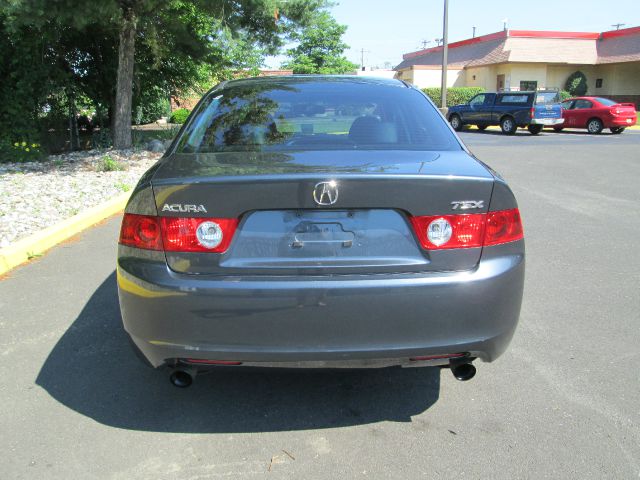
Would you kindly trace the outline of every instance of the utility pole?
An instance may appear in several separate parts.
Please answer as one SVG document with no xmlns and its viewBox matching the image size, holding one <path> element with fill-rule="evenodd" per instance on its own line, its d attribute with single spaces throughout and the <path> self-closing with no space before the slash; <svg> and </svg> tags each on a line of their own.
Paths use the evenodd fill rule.
<svg viewBox="0 0 640 480">
<path fill-rule="evenodd" d="M 364 55 L 365 53 L 369 53 L 369 51 L 368 51 L 363 48 L 361 48 L 361 70 L 364 71 L 365 71 L 364 59 Z"/>
<path fill-rule="evenodd" d="M 443 29 L 443 37 L 442 39 L 443 43 L 442 66 L 441 99 L 441 108 L 444 109 L 446 108 L 447 91 L 447 78 L 448 56 L 448 0 L 444 0 Z"/>
<path fill-rule="evenodd" d="M 617 23 L 619 24 L 614 24 L 610 26 L 615 27 L 616 27 L 616 30 L 619 30 L 621 26 L 625 26 L 627 24 L 621 23 Z"/>
<path fill-rule="evenodd" d="M 473 31 L 472 38 L 475 38 L 476 34 L 476 26 L 474 26 L 472 27 Z"/>
<path fill-rule="evenodd" d="M 504 18 L 506 19 L 503 19 L 503 30 L 506 31 L 507 31 L 507 28 L 508 18 Z"/>
<path fill-rule="evenodd" d="M 422 40 L 422 48 L 425 49 L 426 49 L 428 44 L 432 42 L 430 41 L 429 41 L 425 39 L 426 40 Z"/>
</svg>

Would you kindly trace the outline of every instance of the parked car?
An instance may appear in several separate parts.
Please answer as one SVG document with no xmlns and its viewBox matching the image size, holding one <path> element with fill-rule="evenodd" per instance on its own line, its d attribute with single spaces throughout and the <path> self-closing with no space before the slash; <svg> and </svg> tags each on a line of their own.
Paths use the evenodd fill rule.
<svg viewBox="0 0 640 480">
<path fill-rule="evenodd" d="M 468 103 L 451 107 L 448 112 L 448 119 L 455 131 L 461 131 L 465 125 L 475 125 L 482 131 L 491 125 L 500 125 L 502 132 L 508 135 L 514 135 L 518 127 L 529 129 L 530 133 L 535 135 L 541 132 L 544 126 L 555 126 L 563 123 L 562 110 L 558 91 L 544 91 L 507 91 L 495 93 L 482 93 L 475 96 Z"/>
<path fill-rule="evenodd" d="M 635 125 L 637 121 L 637 116 L 634 103 L 618 103 L 612 100 L 601 97 L 576 97 L 565 100 L 562 104 L 564 123 L 553 128 L 557 131 L 561 131 L 564 128 L 578 128 L 587 129 L 589 133 L 596 134 L 601 133 L 604 128 L 609 128 L 612 134 L 620 134 L 629 126 Z"/>
<path fill-rule="evenodd" d="M 170 366 L 170 380 L 178 387 L 188 386 L 200 369 L 224 366 L 330 367 L 447 366 L 460 381 L 475 375 L 474 359 L 491 362 L 505 351 L 517 325 L 523 292 L 524 254 L 523 230 L 516 200 L 504 180 L 469 153 L 424 93 L 399 81 L 356 77 L 292 76 L 234 80 L 218 85 L 203 98 L 161 160 L 142 177 L 126 207 L 119 238 L 117 281 L 123 324 L 140 356 L 153 367 Z"/>
</svg>

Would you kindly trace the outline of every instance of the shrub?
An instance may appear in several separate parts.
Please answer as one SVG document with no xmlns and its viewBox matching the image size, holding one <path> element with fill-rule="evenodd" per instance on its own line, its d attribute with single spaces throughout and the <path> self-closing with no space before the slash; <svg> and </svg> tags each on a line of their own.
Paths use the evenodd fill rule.
<svg viewBox="0 0 640 480">
<path fill-rule="evenodd" d="M 186 120 L 190 112 L 188 109 L 184 108 L 179 108 L 172 113 L 169 121 L 170 123 L 181 124 L 185 123 Z"/>
<path fill-rule="evenodd" d="M 162 92 L 152 92 L 141 96 L 133 107 L 133 123 L 138 125 L 152 123 L 164 116 L 168 116 L 171 112 L 169 100 L 166 97 Z"/>
<path fill-rule="evenodd" d="M 447 89 L 447 107 L 460 104 L 466 103 L 474 96 L 485 91 L 480 87 L 452 87 Z M 441 100 L 441 88 L 437 87 L 423 88 L 422 90 L 439 108 Z"/>
<path fill-rule="evenodd" d="M 107 172 L 124 170 L 124 166 L 121 163 L 114 159 L 110 155 L 106 155 L 101 158 L 100 162 L 97 167 L 97 171 Z"/>
<path fill-rule="evenodd" d="M 588 88 L 587 83 L 587 79 L 584 73 L 580 71 L 576 71 L 568 77 L 565 86 L 565 90 L 569 92 L 573 96 L 582 96 L 586 94 Z"/>
<path fill-rule="evenodd" d="M 561 103 L 562 102 L 573 96 L 567 91 L 565 90 L 560 90 L 559 94 L 560 98 Z"/>
<path fill-rule="evenodd" d="M 102 149 L 111 148 L 113 145 L 111 133 L 109 128 L 101 128 L 96 131 L 94 130 L 91 137 L 91 147 L 94 149 Z"/>
<path fill-rule="evenodd" d="M 36 161 L 41 159 L 43 155 L 40 144 L 38 143 L 24 141 L 17 141 L 13 142 L 0 139 L 0 163 L 5 162 L 21 162 Z"/>
</svg>

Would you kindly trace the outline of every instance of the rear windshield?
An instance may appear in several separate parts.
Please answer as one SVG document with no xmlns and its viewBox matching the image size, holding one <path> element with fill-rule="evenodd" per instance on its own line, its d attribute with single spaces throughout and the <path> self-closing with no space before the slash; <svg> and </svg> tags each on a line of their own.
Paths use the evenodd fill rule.
<svg viewBox="0 0 640 480">
<path fill-rule="evenodd" d="M 560 102 L 559 92 L 538 92 L 536 95 L 536 104 L 551 104 Z"/>
<path fill-rule="evenodd" d="M 508 94 L 504 94 L 498 97 L 498 104 L 505 105 L 526 105 L 530 100 L 532 94 Z"/>
<path fill-rule="evenodd" d="M 325 150 L 347 149 L 460 150 L 461 146 L 437 111 L 421 93 L 400 83 L 396 86 L 354 81 L 297 79 L 296 81 L 242 81 L 211 93 L 201 104 L 177 143 L 177 152 L 194 153 L 240 151 Z"/>
<path fill-rule="evenodd" d="M 600 97 L 595 97 L 595 100 L 602 104 L 603 105 L 608 106 L 612 106 L 617 104 L 618 103 L 612 100 Z"/>
</svg>

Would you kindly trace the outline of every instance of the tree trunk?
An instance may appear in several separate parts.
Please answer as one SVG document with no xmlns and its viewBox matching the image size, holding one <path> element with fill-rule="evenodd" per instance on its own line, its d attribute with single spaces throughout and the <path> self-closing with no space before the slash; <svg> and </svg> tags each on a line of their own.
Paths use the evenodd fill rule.
<svg viewBox="0 0 640 480">
<path fill-rule="evenodd" d="M 133 9 L 129 8 L 123 11 L 123 21 L 120 34 L 115 108 L 113 122 L 113 132 L 114 148 L 121 149 L 132 147 L 131 126 L 132 95 L 133 81 L 136 26 L 137 19 Z"/>
<path fill-rule="evenodd" d="M 72 92 L 68 94 L 68 106 L 69 110 L 68 114 L 69 120 L 69 151 L 76 151 L 80 149 L 79 142 L 79 136 L 77 118 L 77 112 L 75 102 L 75 94 Z"/>
</svg>

